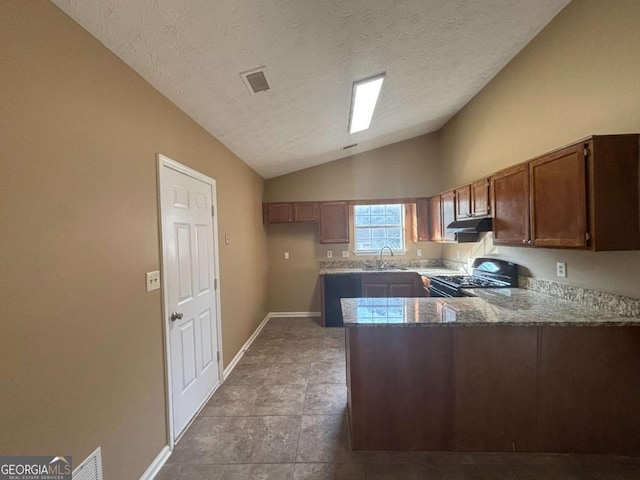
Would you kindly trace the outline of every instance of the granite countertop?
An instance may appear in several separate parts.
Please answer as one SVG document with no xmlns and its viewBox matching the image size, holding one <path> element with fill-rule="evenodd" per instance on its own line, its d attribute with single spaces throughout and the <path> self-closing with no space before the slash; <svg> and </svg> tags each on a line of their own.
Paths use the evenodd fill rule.
<svg viewBox="0 0 640 480">
<path fill-rule="evenodd" d="M 640 318 L 619 316 L 609 312 L 585 307 L 575 303 L 528 290 L 515 288 L 502 289 L 470 289 L 466 291 L 477 296 L 471 297 L 444 298 L 353 298 L 341 300 L 345 327 L 361 326 L 482 326 L 486 325 L 521 326 L 640 326 Z"/>
<path fill-rule="evenodd" d="M 457 270 L 455 270 L 444 267 L 404 267 L 400 268 L 371 269 L 367 268 L 321 268 L 319 272 L 320 275 L 335 275 L 358 274 L 369 274 L 392 273 L 416 273 L 428 277 L 438 275 L 457 275 L 461 273 Z"/>
</svg>

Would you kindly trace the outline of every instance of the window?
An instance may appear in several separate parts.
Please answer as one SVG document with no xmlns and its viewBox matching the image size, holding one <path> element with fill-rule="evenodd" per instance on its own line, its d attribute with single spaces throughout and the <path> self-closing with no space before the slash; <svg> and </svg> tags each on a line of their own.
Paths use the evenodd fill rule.
<svg viewBox="0 0 640 480">
<path fill-rule="evenodd" d="M 356 253 L 377 252 L 383 247 L 388 246 L 395 251 L 404 251 L 405 247 L 404 236 L 404 204 L 383 204 L 381 205 L 357 205 L 354 207 L 355 229 L 355 249 Z"/>
</svg>

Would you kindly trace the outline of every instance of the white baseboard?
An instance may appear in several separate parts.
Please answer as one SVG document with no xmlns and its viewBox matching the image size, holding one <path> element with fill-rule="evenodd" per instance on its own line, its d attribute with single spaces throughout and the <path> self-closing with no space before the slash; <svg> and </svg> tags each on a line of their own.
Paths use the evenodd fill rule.
<svg viewBox="0 0 640 480">
<path fill-rule="evenodd" d="M 224 368 L 223 375 L 223 383 L 242 358 L 245 353 L 270 319 L 276 317 L 321 317 L 321 312 L 269 312 L 261 322 L 253 333 L 238 352 L 226 368 Z"/>
<path fill-rule="evenodd" d="M 167 444 L 160 452 L 147 469 L 142 475 L 139 480 L 153 480 L 165 463 L 169 457 L 171 453 L 170 447 Z"/>
<path fill-rule="evenodd" d="M 321 317 L 321 312 L 269 312 L 261 322 L 256 329 L 223 372 L 223 383 L 255 340 L 270 319 L 274 317 Z M 165 464 L 171 453 L 171 448 L 167 444 L 160 452 L 140 478 L 139 480 L 153 480 L 160 470 Z M 211 395 L 216 391 L 220 384 L 214 390 Z M 195 414 L 194 419 L 198 416 Z M 204 401 L 203 407 L 206 403 Z"/>
<path fill-rule="evenodd" d="M 250 346 L 257 337 L 264 327 L 268 321 L 273 315 L 269 312 L 261 322 L 253 333 L 241 348 L 226 368 L 224 368 L 223 375 L 223 383 L 231 372 L 242 358 L 245 352 Z"/>
</svg>

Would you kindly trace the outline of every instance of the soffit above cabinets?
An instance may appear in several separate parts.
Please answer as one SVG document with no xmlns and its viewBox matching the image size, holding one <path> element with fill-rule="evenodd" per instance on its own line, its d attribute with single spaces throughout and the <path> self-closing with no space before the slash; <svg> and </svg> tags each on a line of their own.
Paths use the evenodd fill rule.
<svg viewBox="0 0 640 480">
<path fill-rule="evenodd" d="M 328 0 L 320 2 L 288 0 L 137 0 L 52 0 L 57 5 L 130 66 L 146 80 L 265 178 L 270 178 L 438 130 L 505 66 L 554 16 L 568 4 L 570 0 L 485 0 L 478 2 L 459 0 L 402 0 L 388 1 L 352 0 Z M 353 82 L 386 71 L 386 79 L 370 129 L 350 136 L 348 125 Z M 240 74 L 265 66 L 270 90 L 251 95 Z M 342 147 L 356 143 L 356 147 L 344 151 Z"/>
</svg>

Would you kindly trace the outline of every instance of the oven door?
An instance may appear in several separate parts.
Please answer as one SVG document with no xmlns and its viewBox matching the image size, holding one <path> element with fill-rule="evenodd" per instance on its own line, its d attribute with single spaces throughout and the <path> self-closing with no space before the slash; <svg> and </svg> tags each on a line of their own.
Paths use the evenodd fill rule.
<svg viewBox="0 0 640 480">
<path fill-rule="evenodd" d="M 444 291 L 444 289 L 438 288 L 440 287 L 436 285 L 432 282 L 429 287 L 429 296 L 432 297 L 438 298 L 445 297 L 451 297 L 454 296 Z"/>
</svg>

